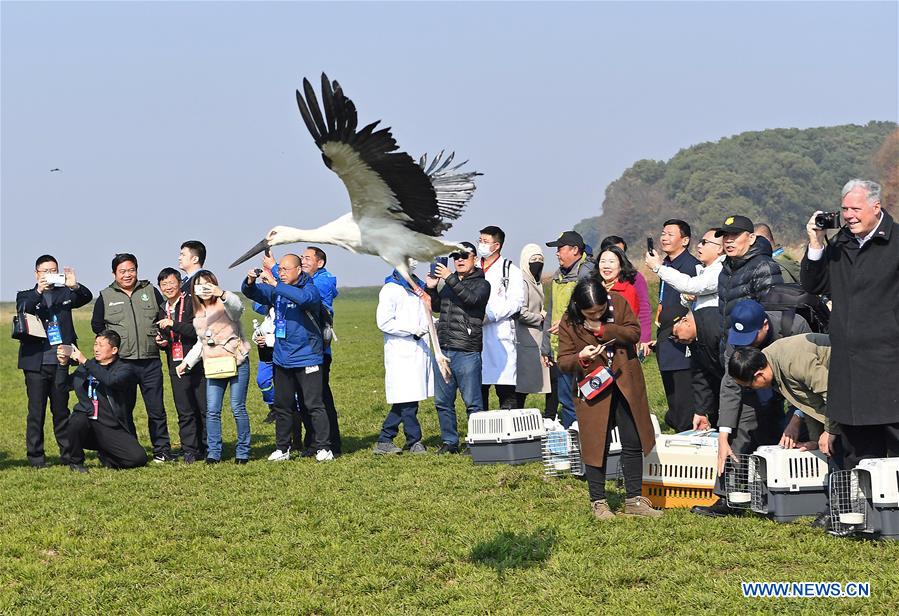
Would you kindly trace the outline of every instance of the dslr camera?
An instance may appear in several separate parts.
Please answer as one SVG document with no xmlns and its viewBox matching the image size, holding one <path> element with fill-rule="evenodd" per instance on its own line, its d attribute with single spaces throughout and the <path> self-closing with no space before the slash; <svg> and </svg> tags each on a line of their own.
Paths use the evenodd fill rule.
<svg viewBox="0 0 899 616">
<path fill-rule="evenodd" d="M 47 284 L 57 287 L 61 287 L 65 286 L 65 274 L 61 273 L 57 273 L 55 274 L 46 274 L 44 277 Z"/>
<path fill-rule="evenodd" d="M 840 212 L 826 212 L 816 215 L 815 220 L 815 225 L 821 229 L 836 229 L 840 227 Z"/>
</svg>

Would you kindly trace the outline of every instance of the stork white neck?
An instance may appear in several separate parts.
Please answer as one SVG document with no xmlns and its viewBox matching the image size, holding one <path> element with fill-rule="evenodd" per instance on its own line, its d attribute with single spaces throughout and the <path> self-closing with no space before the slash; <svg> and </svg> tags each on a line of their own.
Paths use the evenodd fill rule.
<svg viewBox="0 0 899 616">
<path fill-rule="evenodd" d="M 270 240 L 271 246 L 295 243 L 307 243 L 335 245 L 346 249 L 355 252 L 360 240 L 359 228 L 351 215 L 347 214 L 323 226 L 313 229 L 302 229 L 284 226 L 280 226 L 273 229 L 274 235 Z"/>
</svg>

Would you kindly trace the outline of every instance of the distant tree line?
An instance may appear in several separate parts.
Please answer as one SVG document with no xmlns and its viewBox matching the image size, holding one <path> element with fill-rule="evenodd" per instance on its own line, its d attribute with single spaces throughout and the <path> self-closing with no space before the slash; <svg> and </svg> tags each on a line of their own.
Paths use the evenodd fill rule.
<svg viewBox="0 0 899 616">
<path fill-rule="evenodd" d="M 841 187 L 849 178 L 862 177 L 880 181 L 884 187 L 884 203 L 895 215 L 899 198 L 899 131 L 896 123 L 871 121 L 866 126 L 850 125 L 804 129 L 775 129 L 747 132 L 712 143 L 702 143 L 680 151 L 668 161 L 639 160 L 607 187 L 600 216 L 584 219 L 574 227 L 589 244 L 596 246 L 601 237 L 610 234 L 622 235 L 638 251 L 644 236 L 656 236 L 663 220 L 682 217 L 700 233 L 706 228 L 719 225 L 727 215 L 735 213 L 746 215 L 756 222 L 767 222 L 774 229 L 778 243 L 791 244 L 803 241 L 805 224 L 811 212 L 817 209 L 832 211 L 839 209 Z"/>
</svg>

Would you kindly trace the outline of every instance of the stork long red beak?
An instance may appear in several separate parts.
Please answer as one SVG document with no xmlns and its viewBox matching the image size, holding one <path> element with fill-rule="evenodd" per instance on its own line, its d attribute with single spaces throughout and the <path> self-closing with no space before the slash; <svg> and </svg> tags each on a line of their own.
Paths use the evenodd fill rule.
<svg viewBox="0 0 899 616">
<path fill-rule="evenodd" d="M 264 238 L 231 264 L 228 268 L 233 268 L 245 262 L 254 256 L 269 249 L 268 241 Z"/>
</svg>

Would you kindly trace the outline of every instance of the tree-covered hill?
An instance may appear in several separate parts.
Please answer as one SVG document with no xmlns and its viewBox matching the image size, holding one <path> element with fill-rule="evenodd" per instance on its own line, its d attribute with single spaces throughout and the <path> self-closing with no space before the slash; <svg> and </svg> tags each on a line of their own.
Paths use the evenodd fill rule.
<svg viewBox="0 0 899 616">
<path fill-rule="evenodd" d="M 839 208 L 841 187 L 849 178 L 860 177 L 881 180 L 889 188 L 899 162 L 896 155 L 897 125 L 892 122 L 871 122 L 864 126 L 852 125 L 804 129 L 774 129 L 744 133 L 712 143 L 702 143 L 680 151 L 667 162 L 639 160 L 607 187 L 601 216 L 585 219 L 574 227 L 594 246 L 607 234 L 621 235 L 636 248 L 644 236 L 656 236 L 663 221 L 669 218 L 683 218 L 700 233 L 709 227 L 718 226 L 729 214 L 743 214 L 755 221 L 770 223 L 779 243 L 788 244 L 801 241 L 804 236 L 804 226 L 810 214 L 817 209 L 832 211 Z M 895 195 L 890 194 L 884 203 L 895 203 Z"/>
</svg>

